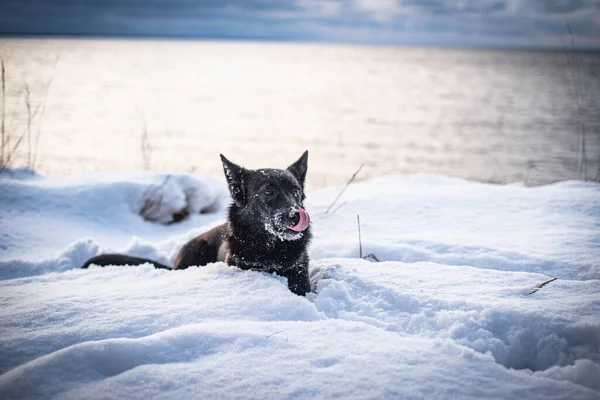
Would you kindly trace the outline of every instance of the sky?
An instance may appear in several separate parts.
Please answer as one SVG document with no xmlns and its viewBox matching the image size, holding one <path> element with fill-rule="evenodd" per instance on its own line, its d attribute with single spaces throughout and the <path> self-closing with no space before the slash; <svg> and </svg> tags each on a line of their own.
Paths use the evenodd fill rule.
<svg viewBox="0 0 600 400">
<path fill-rule="evenodd" d="M 0 0 L 0 34 L 38 34 L 83 35 L 193 37 L 214 39 L 285 40 L 372 44 L 436 45 L 498 47 L 551 47 L 560 48 L 571 44 L 567 26 L 568 20 L 577 48 L 600 48 L 600 0 L 256 0 Z"/>
</svg>

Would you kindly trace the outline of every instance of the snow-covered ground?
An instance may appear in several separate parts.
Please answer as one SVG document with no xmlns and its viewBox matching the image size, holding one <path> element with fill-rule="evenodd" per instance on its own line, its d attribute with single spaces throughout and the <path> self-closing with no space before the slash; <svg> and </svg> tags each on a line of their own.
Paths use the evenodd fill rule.
<svg viewBox="0 0 600 400">
<path fill-rule="evenodd" d="M 492 185 L 430 175 L 379 178 L 350 185 L 334 212 L 325 213 L 340 187 L 308 193 L 307 205 L 315 236 L 310 249 L 313 292 L 305 298 L 292 294 L 281 277 L 216 264 L 178 271 L 156 270 L 149 266 L 78 269 L 89 257 L 111 250 L 171 263 L 181 245 L 223 220 L 228 195 L 221 183 L 184 174 L 97 174 L 68 177 L 40 177 L 22 170 L 0 175 L 0 398 L 127 398 L 413 398 L 598 399 L 600 395 L 600 185 L 570 181 L 531 189 L 518 185 Z M 147 221 L 138 214 L 143 207 L 146 219 L 168 223 L 173 213 L 186 207 L 193 215 L 180 223 L 166 224 Z M 359 259 L 356 214 L 360 214 L 363 254 L 374 253 L 382 263 Z M 535 286 L 552 278 L 559 278 L 531 294 Z"/>
</svg>

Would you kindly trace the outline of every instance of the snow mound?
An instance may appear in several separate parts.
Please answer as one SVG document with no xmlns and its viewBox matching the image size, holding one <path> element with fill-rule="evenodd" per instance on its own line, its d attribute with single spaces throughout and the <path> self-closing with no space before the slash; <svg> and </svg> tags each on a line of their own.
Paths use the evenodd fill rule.
<svg viewBox="0 0 600 400">
<path fill-rule="evenodd" d="M 539 187 L 527 188 L 520 185 L 499 185 L 470 182 L 461 179 L 424 175 L 406 177 L 383 177 L 351 185 L 344 193 L 340 207 L 336 212 L 325 213 L 340 188 L 329 188 L 308 195 L 308 210 L 311 214 L 315 236 L 311 254 L 312 258 L 358 256 L 357 214 L 360 214 L 363 254 L 375 253 L 380 260 L 410 262 L 431 261 L 443 264 L 509 271 L 535 272 L 563 279 L 600 279 L 600 185 L 594 183 L 570 181 Z"/>
<path fill-rule="evenodd" d="M 76 241 L 67 247 L 58 257 L 40 261 L 31 261 L 24 259 L 20 259 L 8 261 L 0 261 L 1 279 L 8 279 L 26 276 L 37 275 L 50 272 L 60 272 L 80 267 L 89 259 L 101 253 L 99 246 L 94 241 L 89 238 L 85 238 Z"/>
<path fill-rule="evenodd" d="M 215 212 L 223 208 L 223 200 L 225 196 L 218 197 L 223 191 L 215 193 L 211 186 L 200 180 L 186 175 L 181 175 L 177 176 L 167 175 L 160 184 L 155 183 L 149 186 L 143 193 L 138 203 L 141 203 L 139 211 L 143 218 L 149 221 L 153 221 L 166 224 L 179 221 L 190 214 L 195 214 L 205 212 Z"/>
<path fill-rule="evenodd" d="M 133 174 L 124 177 L 96 174 L 79 177 L 42 177 L 25 172 L 12 176 L 0 175 L 0 332 L 0 393 L 2 398 L 331 398 L 399 398 L 598 399 L 600 390 L 600 186 L 581 182 L 564 182 L 536 188 L 482 184 L 435 176 L 385 177 L 351 185 L 333 212 L 325 212 L 341 188 L 327 189 L 307 194 L 314 235 L 310 250 L 312 292 L 302 298 L 289 292 L 286 280 L 275 275 L 236 269 L 220 263 L 178 271 L 157 270 L 149 266 L 78 269 L 88 258 L 106 251 L 116 251 L 171 264 L 182 244 L 223 221 L 227 197 L 223 184 L 184 175 Z M 382 263 L 359 260 L 356 214 L 360 214 L 363 254 L 375 253 Z M 154 204 L 145 210 L 159 224 L 147 221 L 138 212 L 146 202 Z M 177 224 L 169 223 L 183 208 L 190 216 Z M 531 294 L 533 287 L 552 278 L 559 278 Z"/>
<path fill-rule="evenodd" d="M 181 327 L 138 339 L 110 339 L 71 346 L 22 366 L 0 377 L 0 390 L 8 396 L 59 396 L 66 399 L 95 398 L 187 398 L 228 397 L 234 398 L 416 398 L 434 397 L 485 398 L 492 392 L 495 398 L 513 398 L 524 391 L 539 399 L 563 399 L 572 395 L 593 399 L 594 392 L 581 389 L 567 381 L 556 381 L 543 377 L 522 375 L 489 362 L 489 357 L 467 350 L 447 341 L 402 337 L 356 322 L 328 320 L 313 326 L 291 321 L 281 324 L 248 322 L 234 323 L 206 323 Z M 390 385 L 392 377 L 401 378 L 401 383 Z M 47 371 L 60 371 L 60 375 L 51 375 Z M 353 376 L 352 384 L 347 377 L 348 372 Z M 448 371 L 453 371 L 452 379 L 448 379 Z M 433 382 L 431 386 L 424 386 L 422 382 Z M 499 380 L 503 388 L 498 390 Z"/>
<path fill-rule="evenodd" d="M 162 174 L 140 173 L 125 175 L 95 173 L 80 176 L 44 177 L 30 173 L 8 170 L 0 174 L 0 223 L 2 227 L 2 240 L 0 244 L 0 260 L 18 261 L 21 257 L 14 258 L 14 255 L 28 253 L 26 260 L 47 259 L 57 253 L 57 249 L 64 248 L 86 237 L 96 240 L 103 251 L 110 248 L 119 249 L 135 235 L 156 244 L 176 234 L 184 234 L 194 228 L 199 228 L 220 218 L 229 201 L 225 186 L 219 182 L 184 174 Z M 186 215 L 190 215 L 186 220 L 169 230 L 161 225 L 170 223 Z M 161 224 L 151 224 L 146 221 L 158 222 Z"/>
<path fill-rule="evenodd" d="M 134 213 L 139 214 L 146 220 L 163 223 L 175 222 L 178 214 L 186 215 L 204 212 L 216 212 L 226 204 L 228 198 L 221 185 L 214 181 L 201 179 L 185 174 L 173 174 L 161 175 L 146 173 L 133 174 L 127 180 L 112 174 L 91 174 L 78 177 L 68 177 L 44 179 L 30 170 L 5 170 L 0 177 L 5 194 L 0 199 L 1 203 L 23 210 L 35 209 L 43 200 L 47 207 L 52 204 L 55 209 L 69 207 L 69 203 L 76 202 L 80 212 L 88 211 L 91 217 L 97 216 L 98 212 L 89 212 L 93 209 L 105 208 L 107 212 L 122 212 L 125 207 Z"/>
<path fill-rule="evenodd" d="M 589 358 L 599 362 L 600 344 L 598 334 L 600 321 L 591 310 L 597 307 L 595 293 L 600 293 L 600 281 L 590 281 L 575 285 L 570 282 L 553 282 L 552 294 L 538 292 L 534 298 L 529 295 L 534 282 L 543 280 L 544 276 L 528 273 L 506 273 L 498 271 L 485 271 L 468 267 L 458 268 L 429 263 L 371 263 L 343 260 L 327 260 L 327 264 L 318 261 L 312 273 L 316 276 L 318 296 L 313 300 L 317 308 L 331 318 L 365 322 L 386 330 L 425 337 L 450 339 L 481 353 L 492 355 L 497 362 L 509 368 L 543 370 L 556 365 L 565 366 L 581 358 Z M 574 285 L 581 293 L 575 298 L 567 298 Z M 566 316 L 570 310 L 578 312 L 578 316 Z M 560 298 L 561 305 L 553 304 Z"/>
</svg>

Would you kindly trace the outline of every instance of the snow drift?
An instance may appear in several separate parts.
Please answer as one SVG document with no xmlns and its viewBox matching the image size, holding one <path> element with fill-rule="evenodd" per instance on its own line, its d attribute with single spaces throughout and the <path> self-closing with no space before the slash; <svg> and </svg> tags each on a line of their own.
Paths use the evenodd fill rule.
<svg viewBox="0 0 600 400">
<path fill-rule="evenodd" d="M 344 195 L 340 209 L 324 213 L 340 188 L 325 189 L 306 195 L 315 237 L 310 249 L 312 293 L 305 298 L 291 294 L 283 277 L 236 269 L 220 263 L 178 271 L 155 270 L 151 266 L 78 269 L 90 257 L 109 250 L 150 258 L 169 265 L 184 242 L 223 221 L 227 198 L 223 184 L 187 175 L 132 174 L 124 176 L 97 174 L 74 177 L 44 177 L 13 171 L 0 177 L 0 330 L 0 398 L 192 398 L 196 397 L 253 398 L 485 398 L 596 399 L 600 394 L 600 186 L 581 182 L 564 182 L 537 188 L 483 184 L 436 176 L 386 177 L 353 184 Z M 356 215 L 360 213 L 363 253 L 375 253 L 382 263 L 359 260 Z M 185 207 L 190 216 L 180 223 L 165 225 L 171 218 Z M 160 206 L 144 216 L 139 213 L 148 198 Z M 559 279 L 529 295 L 535 285 L 555 277 Z"/>
</svg>

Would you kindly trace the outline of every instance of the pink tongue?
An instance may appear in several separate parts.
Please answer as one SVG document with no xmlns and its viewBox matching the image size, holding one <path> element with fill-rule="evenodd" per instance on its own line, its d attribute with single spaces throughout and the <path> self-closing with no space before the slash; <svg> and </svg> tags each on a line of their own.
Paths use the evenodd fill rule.
<svg viewBox="0 0 600 400">
<path fill-rule="evenodd" d="M 310 222 L 310 218 L 308 213 L 302 208 L 299 208 L 299 220 L 297 224 L 289 228 L 290 229 L 297 232 L 301 232 L 308 228 Z"/>
</svg>

